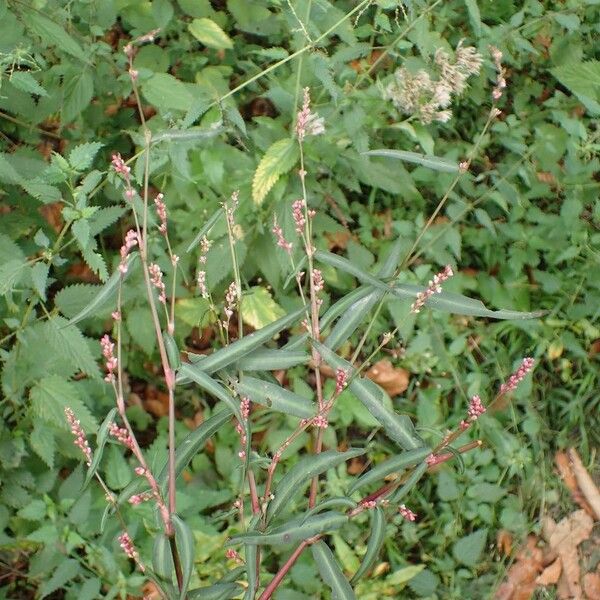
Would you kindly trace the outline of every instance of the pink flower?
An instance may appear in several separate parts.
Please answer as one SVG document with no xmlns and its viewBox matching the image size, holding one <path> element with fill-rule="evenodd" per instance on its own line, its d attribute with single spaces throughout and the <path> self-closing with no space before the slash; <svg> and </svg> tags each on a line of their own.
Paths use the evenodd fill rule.
<svg viewBox="0 0 600 600">
<path fill-rule="evenodd" d="M 479 396 L 475 394 L 471 399 L 468 410 L 468 416 L 470 421 L 475 421 L 478 417 L 486 412 L 486 409 L 483 404 Z"/>
<path fill-rule="evenodd" d="M 317 415 L 313 420 L 313 425 L 318 428 L 324 429 L 328 428 L 328 422 L 327 418 L 323 415 Z"/>
<path fill-rule="evenodd" d="M 156 287 L 159 293 L 158 299 L 160 303 L 166 304 L 166 292 L 165 285 L 163 281 L 163 275 L 161 270 L 159 266 L 155 263 L 151 263 L 148 268 L 150 276 L 150 280 L 153 286 Z"/>
<path fill-rule="evenodd" d="M 277 246 L 285 250 L 289 253 L 291 252 L 293 246 L 291 242 L 286 241 L 284 237 L 282 228 L 277 223 L 276 217 L 274 217 L 272 232 L 275 236 L 277 240 Z"/>
<path fill-rule="evenodd" d="M 401 504 L 399 508 L 399 512 L 403 518 L 409 521 L 414 522 L 418 515 L 408 508 L 403 504 Z"/>
<path fill-rule="evenodd" d="M 117 359 L 114 355 L 114 343 L 110 339 L 109 335 L 104 335 L 100 341 L 101 346 L 103 355 L 106 360 L 105 366 L 107 370 L 107 374 L 104 381 L 110 382 L 114 381 L 114 372 L 117 368 L 118 364 Z"/>
<path fill-rule="evenodd" d="M 164 200 L 164 195 L 160 192 L 156 197 L 154 201 L 158 218 L 160 222 L 159 230 L 163 235 L 167 235 L 167 215 L 166 206 Z"/>
<path fill-rule="evenodd" d="M 313 283 L 315 290 L 316 294 L 317 293 L 323 290 L 324 286 L 324 281 L 322 277 L 322 273 L 321 271 L 317 269 L 313 269 L 312 272 Z"/>
<path fill-rule="evenodd" d="M 200 293 L 203 298 L 208 298 L 209 296 L 208 290 L 206 284 L 206 271 L 202 270 L 198 271 L 197 282 Z"/>
<path fill-rule="evenodd" d="M 134 445 L 133 440 L 129 433 L 127 429 L 120 427 L 113 422 L 109 427 L 109 434 L 116 438 L 119 442 L 129 449 L 133 449 Z"/>
<path fill-rule="evenodd" d="M 121 247 L 120 252 L 121 260 L 119 266 L 119 270 L 123 275 L 127 272 L 128 268 L 127 259 L 129 253 L 132 248 L 138 245 L 138 236 L 136 230 L 130 229 L 126 234 L 124 243 Z"/>
<path fill-rule="evenodd" d="M 347 376 L 347 372 L 341 369 L 336 369 L 336 384 L 335 395 L 337 396 L 342 392 L 346 385 Z"/>
<path fill-rule="evenodd" d="M 448 264 L 444 269 L 433 277 L 433 279 L 428 282 L 428 286 L 426 290 L 418 294 L 415 301 L 411 306 L 411 312 L 415 313 L 419 313 L 421 309 L 425 305 L 426 301 L 437 293 L 441 293 L 442 289 L 440 285 L 454 275 L 453 270 Z"/>
<path fill-rule="evenodd" d="M 85 458 L 87 466 L 91 466 L 92 460 L 92 452 L 84 432 L 81 426 L 80 421 L 76 419 L 74 414 L 71 408 L 65 406 L 64 412 L 67 420 L 71 428 L 71 432 L 75 438 L 74 443 L 82 452 Z"/>
<path fill-rule="evenodd" d="M 514 391 L 525 377 L 533 368 L 536 360 L 530 357 L 525 357 L 518 369 L 509 377 L 508 381 L 501 385 L 499 393 L 502 395 Z"/>
<path fill-rule="evenodd" d="M 130 167 L 126 165 L 121 156 L 119 152 L 112 155 L 112 164 L 114 171 L 124 177 L 127 181 L 129 180 L 130 172 L 131 171 Z"/>
<path fill-rule="evenodd" d="M 300 112 L 298 112 L 296 124 L 296 135 L 301 143 L 306 135 L 319 135 L 325 132 L 324 120 L 317 115 L 319 114 L 311 112 L 310 105 L 311 100 L 310 97 L 309 89 L 307 86 L 304 90 L 303 106 Z"/>
<path fill-rule="evenodd" d="M 302 235 L 304 232 L 304 228 L 306 223 L 305 216 L 304 207 L 305 205 L 304 200 L 300 199 L 295 201 L 292 205 L 292 210 L 293 218 L 295 225 L 295 229 L 298 234 Z"/>
<path fill-rule="evenodd" d="M 134 560 L 142 571 L 144 571 L 144 567 L 139 561 L 139 555 L 132 540 L 127 532 L 123 532 L 118 538 L 120 546 L 127 557 Z"/>
</svg>

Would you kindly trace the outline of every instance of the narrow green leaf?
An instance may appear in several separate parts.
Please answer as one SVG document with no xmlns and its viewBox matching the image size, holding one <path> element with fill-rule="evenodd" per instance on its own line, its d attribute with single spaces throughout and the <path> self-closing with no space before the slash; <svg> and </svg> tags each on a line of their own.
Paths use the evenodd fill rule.
<svg viewBox="0 0 600 600">
<path fill-rule="evenodd" d="M 234 598 L 239 595 L 242 588 L 240 585 L 234 582 L 230 582 L 228 583 L 219 583 L 209 586 L 195 589 L 190 591 L 186 597 L 190 600 L 228 600 Z"/>
<path fill-rule="evenodd" d="M 270 146 L 258 165 L 253 178 L 252 187 L 252 192 L 253 200 L 256 205 L 260 205 L 273 186 L 281 176 L 289 171 L 296 163 L 299 157 L 298 143 L 294 138 L 286 137 L 277 141 Z"/>
<path fill-rule="evenodd" d="M 173 337 L 169 333 L 165 332 L 163 334 L 163 339 L 169 362 L 170 367 L 175 370 L 179 369 L 181 365 L 180 353 L 176 342 Z"/>
<path fill-rule="evenodd" d="M 282 330 L 293 324 L 304 312 L 304 308 L 300 308 L 281 318 L 267 326 L 245 337 L 234 342 L 228 346 L 215 352 L 207 357 L 200 355 L 188 354 L 191 361 L 196 364 L 191 365 L 187 365 L 186 373 L 189 377 L 194 372 L 200 372 L 211 373 L 221 369 L 237 361 L 260 346 Z M 180 373 L 184 370 L 182 366 Z"/>
<path fill-rule="evenodd" d="M 427 462 L 421 462 L 414 470 L 402 486 L 395 491 L 390 497 L 390 502 L 395 503 L 399 502 L 403 498 L 410 493 L 426 472 L 428 468 Z"/>
<path fill-rule="evenodd" d="M 316 565 L 323 580 L 332 589 L 332 600 L 355 600 L 356 597 L 349 582 L 344 575 L 333 554 L 325 542 L 321 540 L 310 546 L 311 550 Z"/>
<path fill-rule="evenodd" d="M 358 398 L 372 415 L 383 427 L 390 438 L 406 450 L 410 450 L 421 447 L 423 444 L 415 431 L 411 421 L 407 416 L 398 414 L 386 408 L 383 402 L 383 390 L 368 378 L 353 377 L 355 370 L 352 365 L 338 356 L 332 351 L 321 343 L 312 341 L 321 356 L 332 368 L 345 370 L 350 379 L 349 390 Z"/>
<path fill-rule="evenodd" d="M 302 350 L 294 350 L 263 348 L 259 348 L 245 356 L 235 364 L 238 370 L 245 371 L 271 371 L 285 369 L 302 364 L 306 364 L 310 359 L 310 355 Z"/>
<path fill-rule="evenodd" d="M 117 412 L 117 408 L 112 408 L 106 416 L 99 429 L 96 438 L 96 447 L 93 454 L 92 463 L 87 472 L 83 487 L 85 489 L 92 479 L 100 464 L 103 455 L 103 451 L 108 438 L 108 431 L 116 416 Z"/>
<path fill-rule="evenodd" d="M 363 154 L 371 156 L 379 156 L 392 158 L 426 167 L 437 171 L 453 173 L 459 171 L 458 164 L 447 159 L 406 151 L 390 149 L 377 149 L 364 152 Z"/>
<path fill-rule="evenodd" d="M 162 142 L 196 142 L 213 138 L 226 130 L 222 121 L 218 121 L 206 128 L 195 127 L 186 129 L 170 129 L 162 130 L 153 134 L 151 140 L 152 145 Z M 218 212 L 222 212 L 220 209 Z"/>
<path fill-rule="evenodd" d="M 244 554 L 246 565 L 246 571 L 248 587 L 244 596 L 244 600 L 255 600 L 256 591 L 258 587 L 258 568 L 257 564 L 258 550 L 258 546 L 253 544 L 244 544 Z M 256 526 L 257 521 L 251 522 L 251 526 Z"/>
<path fill-rule="evenodd" d="M 352 578 L 351 583 L 358 581 L 364 574 L 368 572 L 375 562 L 385 539 L 386 522 L 385 517 L 385 513 L 381 507 L 377 506 L 370 512 L 371 516 L 371 520 L 370 524 L 371 530 L 366 552 L 362 559 L 360 566 Z"/>
<path fill-rule="evenodd" d="M 350 459 L 365 454 L 365 449 L 352 449 L 344 452 L 339 452 L 331 450 L 315 455 L 304 456 L 284 475 L 277 485 L 274 492 L 274 498 L 269 504 L 267 511 L 267 522 L 273 519 L 284 507 L 288 506 L 293 497 L 302 491 L 313 477 Z"/>
<path fill-rule="evenodd" d="M 271 408 L 276 411 L 304 418 L 311 418 L 316 412 L 313 403 L 304 397 L 294 393 L 278 385 L 251 377 L 245 376 L 242 380 L 233 384 L 236 390 L 240 396 L 247 396 L 254 402 Z"/>
<path fill-rule="evenodd" d="M 175 531 L 175 537 L 183 574 L 183 584 L 180 593 L 180 600 L 184 600 L 188 589 L 194 566 L 195 548 L 195 542 L 192 530 L 178 515 L 172 515 L 172 521 Z"/>
<path fill-rule="evenodd" d="M 304 518 L 305 520 L 311 516 L 318 513 L 322 512 L 326 509 L 336 507 L 342 507 L 352 509 L 356 507 L 357 503 L 349 498 L 345 497 L 338 497 L 336 498 L 331 498 L 317 505 L 305 513 Z"/>
<path fill-rule="evenodd" d="M 431 452 L 430 447 L 424 447 L 413 450 L 405 451 L 386 460 L 371 469 L 353 482 L 348 490 L 348 494 L 352 494 L 357 490 L 372 483 L 381 482 L 384 478 L 393 473 L 400 473 L 405 469 L 424 460 Z"/>
<path fill-rule="evenodd" d="M 89 316 L 95 314 L 98 309 L 111 299 L 116 293 L 122 277 L 126 278 L 133 268 L 137 263 L 138 254 L 136 253 L 130 255 L 128 262 L 128 269 L 124 277 L 118 269 L 113 274 L 99 290 L 91 302 L 87 306 L 71 319 L 69 320 L 67 325 L 73 325 L 79 322 Z"/>
<path fill-rule="evenodd" d="M 193 240 L 189 245 L 186 251 L 189 252 L 199 244 L 201 239 L 206 235 L 208 235 L 213 226 L 214 226 L 220 217 L 224 215 L 223 210 L 219 208 L 206 222 L 200 230 Z"/>
<path fill-rule="evenodd" d="M 154 572 L 162 579 L 168 581 L 172 581 L 172 577 L 174 572 L 174 566 L 170 546 L 169 538 L 163 533 L 157 534 L 154 542 L 152 563 Z"/>
<path fill-rule="evenodd" d="M 348 521 L 348 517 L 344 514 L 333 511 L 327 511 L 327 512 L 315 515 L 305 520 L 303 518 L 291 520 L 286 524 L 265 533 L 257 531 L 252 531 L 232 537 L 226 545 L 230 545 L 241 543 L 252 545 L 285 545 L 299 542 L 317 535 L 339 529 Z"/>
</svg>

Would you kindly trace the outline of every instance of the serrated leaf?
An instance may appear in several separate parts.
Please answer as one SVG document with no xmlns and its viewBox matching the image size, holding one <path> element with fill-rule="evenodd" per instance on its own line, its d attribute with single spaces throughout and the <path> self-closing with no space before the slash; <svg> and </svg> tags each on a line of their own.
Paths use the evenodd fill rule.
<svg viewBox="0 0 600 600">
<path fill-rule="evenodd" d="M 285 312 L 274 300 L 268 290 L 263 287 L 255 286 L 243 293 L 241 304 L 241 312 L 243 321 L 255 329 L 259 329 L 271 323 L 284 316 Z"/>
<path fill-rule="evenodd" d="M 90 103 L 93 97 L 94 91 L 94 80 L 91 74 L 87 70 L 83 70 L 70 81 L 66 87 L 66 98 L 62 105 L 62 122 L 67 123 L 77 118 Z"/>
<path fill-rule="evenodd" d="M 195 38 L 207 47 L 218 49 L 229 49 L 233 48 L 233 43 L 227 34 L 215 22 L 210 19 L 206 18 L 195 18 L 188 26 L 189 30 Z"/>
<path fill-rule="evenodd" d="M 48 426 L 40 422 L 35 422 L 29 437 L 30 444 L 34 451 L 44 462 L 50 469 L 54 469 L 54 458 L 56 450 L 56 445 L 54 433 L 52 431 Z"/>
<path fill-rule="evenodd" d="M 85 249 L 88 244 L 90 237 L 90 228 L 87 219 L 79 219 L 73 223 L 72 228 L 73 233 L 81 249 Z"/>
<path fill-rule="evenodd" d="M 104 144 L 97 142 L 90 142 L 86 143 L 80 144 L 73 148 L 69 154 L 68 159 L 71 167 L 77 171 L 83 171 L 91 167 L 93 160 L 98 152 L 103 146 Z"/>
<path fill-rule="evenodd" d="M 269 504 L 267 511 L 267 522 L 275 518 L 284 507 L 288 506 L 293 497 L 304 488 L 312 478 L 342 463 L 365 453 L 364 449 L 352 449 L 344 452 L 339 452 L 331 450 L 315 455 L 304 456 L 284 475 L 275 488 L 274 493 L 274 498 Z"/>
<path fill-rule="evenodd" d="M 65 52 L 87 63 L 87 58 L 85 53 L 77 41 L 61 26 L 50 19 L 44 16 L 38 11 L 28 11 L 24 21 L 25 26 L 35 34 L 39 35 L 46 44 L 56 46 Z"/>
<path fill-rule="evenodd" d="M 43 300 L 46 300 L 46 289 L 48 278 L 49 268 L 49 264 L 44 262 L 36 262 L 31 268 L 31 277 L 35 290 Z"/>
<path fill-rule="evenodd" d="M 455 559 L 460 563 L 469 567 L 475 567 L 479 562 L 487 540 L 487 529 L 480 529 L 460 539 L 453 545 L 452 553 Z"/>
<path fill-rule="evenodd" d="M 149 79 L 143 83 L 142 88 L 143 93 L 149 103 L 161 110 L 176 110 L 187 111 L 190 107 L 193 101 L 193 95 L 188 87 L 182 82 L 171 75 L 166 73 L 156 73 Z"/>
<path fill-rule="evenodd" d="M 27 279 L 30 274 L 30 266 L 25 262 L 23 262 L 19 259 L 14 259 L 6 262 L 0 266 L 0 296 L 5 295 L 10 292 Z"/>
<path fill-rule="evenodd" d="M 50 375 L 38 381 L 32 388 L 30 392 L 31 408 L 35 415 L 65 430 L 69 429 L 64 412 L 65 407 L 70 407 L 86 432 L 94 431 L 97 427 L 97 422 L 87 407 L 80 398 L 74 385 L 58 375 Z"/>
<path fill-rule="evenodd" d="M 89 268 L 104 282 L 108 279 L 108 271 L 103 257 L 92 249 L 92 245 L 88 245 L 87 247 L 81 249 L 81 254 Z"/>
<path fill-rule="evenodd" d="M 320 540 L 311 546 L 311 551 L 317 567 L 323 580 L 332 590 L 332 600 L 355 600 L 356 597 L 353 590 L 334 557 L 333 554 L 325 542 Z"/>
<path fill-rule="evenodd" d="M 237 392 L 241 396 L 245 396 L 249 397 L 251 401 L 271 408 L 276 411 L 296 416 L 300 418 L 310 418 L 315 415 L 316 409 L 311 401 L 280 386 L 266 381 L 251 377 L 244 376 L 242 380 L 233 384 Z"/>
<path fill-rule="evenodd" d="M 40 599 L 42 599 L 59 589 L 64 588 L 65 584 L 77 576 L 81 573 L 81 567 L 76 559 L 66 559 L 60 563 L 50 578 L 45 580 L 40 587 L 38 591 Z"/>
<path fill-rule="evenodd" d="M 285 545 L 299 542 L 314 536 L 339 529 L 348 521 L 348 516 L 334 511 L 328 511 L 322 514 L 314 515 L 306 519 L 302 518 L 290 520 L 285 524 L 264 533 L 257 531 L 252 531 L 232 537 L 226 545 L 241 543 L 252 545 Z"/>
<path fill-rule="evenodd" d="M 551 73 L 565 86 L 578 97 L 578 98 L 592 114 L 600 114 L 600 60 L 592 60 L 583 62 L 562 65 L 551 69 Z"/>
<path fill-rule="evenodd" d="M 252 185 L 253 202 L 258 205 L 262 204 L 266 196 L 273 186 L 281 176 L 289 171 L 296 163 L 299 157 L 299 153 L 297 141 L 293 138 L 287 137 L 276 142 L 271 145 L 261 160 L 254 174 Z"/>
<path fill-rule="evenodd" d="M 351 582 L 354 583 L 360 579 L 373 565 L 377 559 L 381 548 L 385 539 L 386 525 L 385 514 L 383 510 L 379 505 L 369 512 L 371 516 L 370 527 L 370 534 L 366 552 L 362 558 L 360 566 L 352 578 Z"/>
<path fill-rule="evenodd" d="M 44 97 L 48 95 L 47 91 L 43 88 L 30 72 L 26 71 L 14 71 L 10 77 L 10 81 L 13 86 L 22 91 Z"/>
</svg>

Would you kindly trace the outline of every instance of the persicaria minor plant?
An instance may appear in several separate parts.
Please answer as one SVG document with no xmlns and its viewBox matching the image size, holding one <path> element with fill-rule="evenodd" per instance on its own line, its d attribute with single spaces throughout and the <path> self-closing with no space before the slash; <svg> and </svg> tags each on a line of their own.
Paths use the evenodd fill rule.
<svg viewBox="0 0 600 600">
<path fill-rule="evenodd" d="M 448 264 L 424 286 L 402 284 L 398 277 L 408 258 L 401 259 L 402 244 L 394 244 L 374 274 L 360 269 L 344 257 L 319 249 L 312 226 L 316 213 L 308 186 L 304 147 L 325 131 L 325 122 L 311 107 L 310 91 L 306 89 L 293 131 L 298 145 L 300 197 L 290 199 L 287 208 L 293 227 L 287 232 L 275 218 L 272 223 L 273 249 L 289 260 L 289 279 L 297 288 L 296 308 L 262 328 L 247 334 L 240 315 L 244 291 L 237 248 L 236 209 L 243 200 L 235 190 L 201 229 L 190 249 L 198 252 L 196 273 L 182 275 L 194 283 L 198 295 L 207 301 L 221 344 L 208 355 L 180 352 L 176 342 L 175 296 L 180 264 L 169 239 L 168 196 L 150 193 L 151 136 L 139 100 L 136 71 L 131 67 L 135 44 L 128 44 L 129 73 L 144 130 L 143 173 L 138 180 L 120 154 L 113 155 L 112 166 L 131 210 L 134 227 L 125 234 L 117 268 L 102 294 L 116 296 L 112 331 L 100 340 L 107 382 L 112 386 L 116 405 L 102 424 L 93 449 L 71 409 L 64 414 L 88 468 L 87 483 L 95 476 L 106 494 L 107 512 L 120 520 L 119 546 L 166 599 L 215 597 L 269 600 L 303 552 L 310 550 L 323 580 L 335 598 L 354 599 L 353 585 L 372 567 L 383 544 L 386 519 L 393 515 L 418 523 L 419 516 L 411 502 L 411 492 L 429 470 L 481 445 L 479 439 L 459 440 L 496 401 L 513 392 L 535 364 L 529 357 L 495 392 L 473 397 L 464 409 L 464 418 L 435 439 L 416 430 L 409 417 L 391 409 L 380 386 L 362 375 L 373 357 L 384 347 L 394 343 L 398 331 L 387 332 L 373 353 L 361 360 L 361 352 L 372 323 L 364 319 L 390 298 L 405 298 L 413 315 L 430 309 L 488 318 L 531 318 L 534 314 L 487 310 L 482 303 L 442 289 L 455 272 Z M 185 469 L 215 433 L 233 422 L 239 440 L 237 497 L 232 507 L 237 530 L 223 551 L 223 560 L 236 565 L 218 582 L 205 582 L 195 589 L 195 543 L 192 529 L 178 514 L 177 482 Z M 168 397 L 168 443 L 166 464 L 154 470 L 127 416 L 122 351 L 123 285 L 131 270 L 141 268 L 159 354 L 164 386 Z M 385 460 L 356 477 L 342 495 L 330 493 L 321 476 L 329 470 L 370 451 L 368 442 L 342 451 L 327 443 L 331 412 L 342 393 L 351 393 L 371 414 L 395 451 Z M 328 545 L 329 534 L 343 531 L 350 520 L 370 530 L 366 554 L 349 582 Z M 178 390 L 191 384 L 216 403 L 213 415 L 176 444 L 176 409 Z M 208 286 L 206 272 L 213 226 L 220 220 L 226 227 L 234 276 L 221 298 Z M 137 478 L 117 496 L 97 471 L 106 444 L 109 440 L 129 455 Z M 296 420 L 296 427 L 272 454 L 261 454 L 255 441 L 257 414 L 263 415 L 276 410 Z M 141 555 L 137 538 L 129 531 L 124 506 L 138 507 L 149 502 L 155 508 L 156 524 L 147 531 L 154 538 L 152 556 Z M 332 267 L 356 277 L 360 286 L 324 309 L 325 269 Z M 309 369 L 315 402 L 288 390 L 271 372 L 301 365 Z M 467 76 L 477 71 L 482 61 L 470 49 L 460 49 L 459 63 L 450 63 L 447 55 L 438 55 L 437 64 L 460 75 L 464 87 Z M 360 328 L 365 334 L 351 356 L 340 355 L 340 347 Z M 306 452 L 296 452 L 294 442 L 305 432 L 311 436 Z M 273 573 L 273 550 L 281 546 L 286 556 Z M 502 92 L 500 56 L 493 55 L 499 76 L 493 100 Z M 169 274 L 157 262 L 158 249 L 168 257 Z M 457 171 L 457 178 L 468 168 L 470 158 Z M 284 345 L 273 339 L 287 331 Z"/>
</svg>

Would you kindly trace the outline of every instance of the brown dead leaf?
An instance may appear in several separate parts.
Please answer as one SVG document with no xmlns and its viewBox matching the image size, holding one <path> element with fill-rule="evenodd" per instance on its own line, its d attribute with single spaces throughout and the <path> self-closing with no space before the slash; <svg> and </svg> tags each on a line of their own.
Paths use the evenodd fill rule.
<svg viewBox="0 0 600 600">
<path fill-rule="evenodd" d="M 393 367 L 392 363 L 387 359 L 383 359 L 374 364 L 366 373 L 367 377 L 379 385 L 392 397 L 396 396 L 402 393 L 407 389 L 409 380 L 409 372 L 404 369 Z"/>
<path fill-rule="evenodd" d="M 536 587 L 536 579 L 542 568 L 542 550 L 537 547 L 538 539 L 535 535 L 529 535 L 526 543 L 519 551 L 515 561 L 508 571 L 506 577 L 506 581 L 501 584 L 496 593 L 495 600 L 529 600 L 532 596 Z"/>
<path fill-rule="evenodd" d="M 594 356 L 596 354 L 600 353 L 600 339 L 598 339 L 591 343 L 591 344 L 588 352 L 590 357 Z"/>
<path fill-rule="evenodd" d="M 536 580 L 537 585 L 544 586 L 551 585 L 555 585 L 558 581 L 562 572 L 562 566 L 561 559 L 557 558 L 554 562 L 552 562 L 549 566 L 545 568 L 541 575 L 538 576 Z"/>
<path fill-rule="evenodd" d="M 512 534 L 508 531 L 502 528 L 498 533 L 496 543 L 498 550 L 505 556 L 510 556 L 512 553 L 512 547 L 513 541 Z"/>
<path fill-rule="evenodd" d="M 574 501 L 589 514 L 593 515 L 592 508 L 584 498 L 578 485 L 577 480 L 573 471 L 570 459 L 565 452 L 558 451 L 555 455 L 555 462 L 559 474 L 565 485 L 570 491 Z"/>
<path fill-rule="evenodd" d="M 143 596 L 144 600 L 160 600 L 161 594 L 156 585 L 156 584 L 151 581 L 147 581 L 144 585 L 142 589 Z"/>
<path fill-rule="evenodd" d="M 350 232 L 346 230 L 339 230 L 334 232 L 327 232 L 325 235 L 327 242 L 328 249 L 331 251 L 338 249 L 346 249 L 348 242 L 353 238 Z"/>
<path fill-rule="evenodd" d="M 588 600 L 600 600 L 600 574 L 592 572 L 584 575 L 583 580 L 583 589 L 586 596 Z"/>
<path fill-rule="evenodd" d="M 356 475 L 360 473 L 364 470 L 365 466 L 365 461 L 363 457 L 354 457 L 350 462 L 347 468 L 347 472 L 351 475 Z"/>
<path fill-rule="evenodd" d="M 573 472 L 578 485 L 585 499 L 593 511 L 592 516 L 600 520 L 600 492 L 588 472 L 585 468 L 577 452 L 574 448 L 569 448 L 568 454 Z"/>
</svg>

